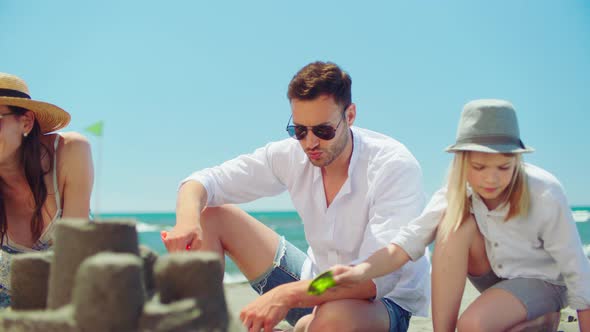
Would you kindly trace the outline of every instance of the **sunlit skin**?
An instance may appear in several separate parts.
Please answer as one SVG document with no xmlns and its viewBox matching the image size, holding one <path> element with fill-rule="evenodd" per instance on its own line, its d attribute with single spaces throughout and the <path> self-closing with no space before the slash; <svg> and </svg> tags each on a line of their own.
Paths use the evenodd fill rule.
<svg viewBox="0 0 590 332">
<path fill-rule="evenodd" d="M 32 191 L 25 174 L 22 157 L 22 149 L 25 139 L 24 134 L 30 133 L 35 123 L 35 115 L 33 111 L 28 111 L 21 115 L 7 115 L 13 112 L 7 105 L 0 105 L 0 114 L 5 115 L 0 121 L 0 178 L 2 182 L 0 188 L 8 227 L 6 231 L 11 241 L 20 245 L 31 248 L 38 239 L 33 236 L 30 223 L 36 207 Z M 56 157 L 57 165 L 56 169 L 58 190 L 63 198 L 61 209 L 63 217 L 88 218 L 93 178 L 92 158 L 88 141 L 82 135 L 72 132 L 60 133 L 59 148 L 59 153 Z M 52 221 L 59 207 L 53 197 L 53 172 L 49 172 L 43 175 L 43 180 L 48 191 L 48 197 L 41 207 L 41 217 L 45 227 Z M 46 147 L 52 147 L 58 134 L 46 134 L 39 137 L 40 144 Z M 52 159 L 41 148 L 41 169 L 50 171 Z"/>
<path fill-rule="evenodd" d="M 13 170 L 20 169 L 18 163 L 19 160 L 18 153 L 22 140 L 22 135 L 24 124 L 23 119 L 13 115 L 7 115 L 11 113 L 10 107 L 4 105 L 0 105 L 0 115 L 5 115 L 0 121 L 0 170 L 4 169 L 4 173 Z"/>
<path fill-rule="evenodd" d="M 336 136 L 330 140 L 322 140 L 315 136 L 311 130 L 308 130 L 307 136 L 299 142 L 313 165 L 328 169 L 334 167 L 347 165 L 349 159 L 352 151 L 351 135 L 349 129 L 354 121 L 354 104 L 350 105 L 347 110 L 345 119 L 342 118 L 343 106 L 336 103 L 332 96 L 321 96 L 313 100 L 299 100 L 295 99 L 291 101 L 292 112 L 293 116 L 293 124 L 311 127 L 318 125 L 329 125 L 336 128 Z"/>
<path fill-rule="evenodd" d="M 510 184 L 513 175 L 516 168 L 516 158 L 513 156 L 496 153 L 470 152 L 468 157 L 467 180 L 472 188 L 483 200 L 489 210 L 493 210 L 505 201 L 506 190 Z"/>
</svg>

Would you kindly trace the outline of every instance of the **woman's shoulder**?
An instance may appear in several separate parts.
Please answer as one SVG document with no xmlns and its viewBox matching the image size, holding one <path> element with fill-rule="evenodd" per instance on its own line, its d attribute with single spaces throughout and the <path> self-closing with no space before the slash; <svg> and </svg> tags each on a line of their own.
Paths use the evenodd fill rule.
<svg viewBox="0 0 590 332">
<path fill-rule="evenodd" d="M 89 145 L 89 142 L 87 138 L 83 135 L 77 132 L 59 132 L 61 133 L 57 133 L 54 135 L 59 135 L 61 139 L 63 139 L 64 146 L 65 145 L 79 145 L 77 144 L 85 145 Z"/>
<path fill-rule="evenodd" d="M 46 134 L 41 137 L 41 142 L 45 145 L 53 147 L 57 139 L 58 141 L 58 151 L 63 147 L 71 148 L 73 147 L 75 148 L 81 146 L 89 146 L 89 142 L 87 138 L 83 135 L 77 132 L 60 132 L 58 133 L 54 133 Z"/>
<path fill-rule="evenodd" d="M 76 154 L 90 149 L 90 144 L 87 138 L 83 135 L 79 133 L 75 132 L 64 132 L 60 133 L 56 133 L 55 135 L 58 135 L 60 139 L 58 150 L 63 155 Z"/>
<path fill-rule="evenodd" d="M 91 150 L 89 140 L 83 135 L 76 132 L 62 132 L 58 133 L 54 133 L 43 136 L 43 141 L 46 146 L 51 147 L 51 149 L 55 154 L 59 165 L 62 165 L 71 163 L 75 163 L 81 158 L 89 154 Z M 57 139 L 58 145 L 54 151 L 54 147 Z"/>
</svg>

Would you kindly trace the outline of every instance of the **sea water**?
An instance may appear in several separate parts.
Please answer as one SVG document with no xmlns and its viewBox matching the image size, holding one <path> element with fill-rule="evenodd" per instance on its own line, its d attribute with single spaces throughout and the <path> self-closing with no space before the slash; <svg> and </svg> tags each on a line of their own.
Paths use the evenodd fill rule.
<svg viewBox="0 0 590 332">
<path fill-rule="evenodd" d="M 108 214 L 102 214 L 98 217 L 105 219 L 129 218 L 137 220 L 137 227 L 140 243 L 146 245 L 156 252 L 161 255 L 166 253 L 166 249 L 161 240 L 160 235 L 160 231 L 165 230 L 169 230 L 175 225 L 175 213 L 110 213 Z M 283 211 L 279 212 L 249 212 L 249 214 L 269 227 L 279 234 L 283 236 L 294 245 L 305 252 L 308 246 L 306 242 L 303 230 L 303 225 L 299 216 L 295 211 Z M 572 208 L 572 213 L 578 229 L 584 248 L 586 255 L 590 257 L 590 206 L 578 206 Z M 232 261 L 226 257 L 226 266 L 224 282 L 229 283 L 241 282 L 246 280 Z"/>
</svg>

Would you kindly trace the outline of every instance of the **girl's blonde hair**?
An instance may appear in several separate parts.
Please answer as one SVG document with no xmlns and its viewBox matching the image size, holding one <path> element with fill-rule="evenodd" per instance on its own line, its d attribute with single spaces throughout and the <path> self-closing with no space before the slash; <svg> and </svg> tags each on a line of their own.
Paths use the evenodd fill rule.
<svg viewBox="0 0 590 332">
<path fill-rule="evenodd" d="M 444 241 L 452 232 L 457 230 L 470 214 L 470 208 L 471 202 L 467 193 L 467 171 L 468 167 L 469 151 L 456 151 L 449 175 L 447 187 L 447 200 L 448 204 L 439 227 L 440 235 Z M 528 215 L 530 200 L 526 173 L 523 166 L 523 160 L 521 154 L 517 153 L 513 154 L 503 154 L 507 156 L 514 156 L 516 165 L 511 181 L 505 192 L 505 200 L 503 204 L 508 203 L 510 204 L 509 210 L 506 216 L 505 221 L 518 216 L 524 216 Z"/>
</svg>

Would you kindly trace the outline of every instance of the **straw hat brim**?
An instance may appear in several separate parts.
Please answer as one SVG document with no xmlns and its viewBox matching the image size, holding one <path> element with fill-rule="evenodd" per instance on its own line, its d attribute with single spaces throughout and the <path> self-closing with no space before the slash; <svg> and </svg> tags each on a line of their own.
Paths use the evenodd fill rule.
<svg viewBox="0 0 590 332">
<path fill-rule="evenodd" d="M 528 153 L 535 152 L 533 148 L 525 146 L 524 148 L 511 144 L 500 144 L 494 145 L 492 144 L 484 145 L 473 143 L 465 143 L 461 144 L 454 144 L 446 148 L 445 151 L 448 152 L 471 151 L 489 153 Z"/>
<path fill-rule="evenodd" d="M 65 127 L 69 124 L 71 117 L 69 113 L 57 106 L 49 103 L 22 98 L 10 97 L 0 97 L 0 105 L 15 106 L 24 108 L 33 112 L 43 134 L 59 130 Z"/>
</svg>

